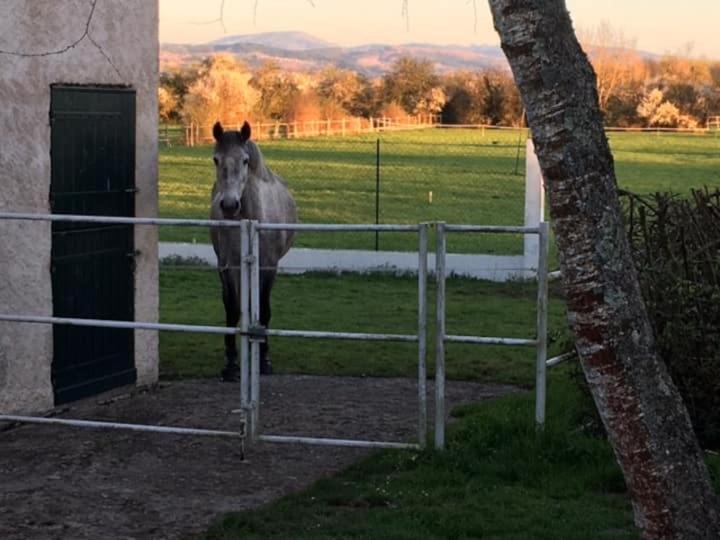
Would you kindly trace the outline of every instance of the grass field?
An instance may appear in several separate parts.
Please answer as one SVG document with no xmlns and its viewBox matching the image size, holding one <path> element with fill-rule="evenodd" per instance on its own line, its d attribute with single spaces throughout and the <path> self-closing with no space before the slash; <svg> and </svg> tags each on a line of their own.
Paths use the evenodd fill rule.
<svg viewBox="0 0 720 540">
<path fill-rule="evenodd" d="M 417 333 L 417 278 L 384 275 L 330 274 L 312 274 L 300 276 L 281 275 L 273 291 L 273 319 L 270 325 L 275 328 L 356 332 Z M 302 339 L 272 338 L 271 347 L 274 369 L 281 373 L 365 376 L 415 376 L 417 363 L 417 345 L 382 342 L 332 342 Z M 530 283 L 510 283 L 498 284 L 472 280 L 449 279 L 447 283 L 447 328 L 449 333 L 492 336 L 535 338 L 535 285 Z M 167 266 L 161 273 L 161 321 L 173 323 L 224 325 L 224 316 L 217 273 L 208 267 L 192 269 Z M 530 386 L 534 383 L 534 348 L 484 347 L 450 343 L 447 348 L 447 370 L 449 378 L 511 383 Z M 164 333 L 160 339 L 163 378 L 217 377 L 222 367 L 224 354 L 222 336 Z M 562 300 L 556 296 L 551 299 L 549 325 L 552 335 L 560 334 L 565 326 Z M 429 289 L 429 329 L 433 329 L 434 289 Z M 430 373 L 432 369 L 434 335 L 429 335 Z"/>
<path fill-rule="evenodd" d="M 381 133 L 381 178 L 380 221 L 387 223 L 413 223 L 438 220 L 457 223 L 494 224 L 522 224 L 524 199 L 524 141 L 513 131 L 445 130 Z M 324 223 L 366 223 L 375 221 L 376 136 L 358 136 L 291 140 L 263 141 L 261 145 L 270 166 L 286 178 L 297 201 L 302 221 Z M 615 159 L 620 187 L 641 193 L 669 190 L 685 193 L 692 187 L 720 186 L 720 139 L 712 135 L 613 133 L 609 136 Z M 160 214 L 164 217 L 206 218 L 214 173 L 209 146 L 163 148 L 160 155 Z M 523 247 L 520 236 L 462 236 L 450 240 L 449 249 L 460 252 L 519 253 Z M 306 233 L 298 237 L 297 246 L 371 249 L 374 245 L 374 234 Z M 161 239 L 165 241 L 208 242 L 208 232 L 202 229 L 162 228 Z M 415 242 L 407 236 L 387 234 L 381 237 L 381 249 L 414 249 Z M 518 175 L 514 171 L 519 157 Z"/>
<path fill-rule="evenodd" d="M 304 493 L 290 496 L 258 510 L 225 516 L 208 532 L 208 538 L 334 538 L 361 539 L 469 538 L 538 539 L 636 538 L 628 495 L 607 441 L 583 428 L 589 404 L 569 378 L 569 366 L 551 369 L 546 430 L 539 435 L 533 423 L 533 394 L 516 395 L 455 410 L 456 421 L 450 428 L 446 452 L 379 452 L 334 478 L 323 479 Z M 523 177 L 514 173 L 518 134 L 432 131 L 384 135 L 382 222 L 406 222 L 440 219 L 458 223 L 521 223 Z M 416 280 L 409 277 L 314 274 L 299 276 L 281 275 L 273 292 L 273 328 L 411 333 L 416 325 Z M 367 138 L 264 142 L 263 147 L 271 165 L 288 178 L 305 222 L 366 222 L 374 220 L 375 139 Z M 720 139 L 709 136 L 637 134 L 610 134 L 620 187 L 642 193 L 667 190 L 685 193 L 692 187 L 720 187 Z M 277 372 L 367 376 L 415 376 L 416 349 L 413 345 L 273 339 L 271 349 Z M 535 288 L 532 283 L 495 284 L 471 280 L 448 280 L 448 333 L 534 337 Z M 160 274 L 161 321 L 221 325 L 224 319 L 217 276 L 211 268 L 164 265 Z M 168 148 L 161 153 L 161 214 L 166 217 L 205 217 L 213 172 L 208 148 Z M 534 378 L 534 350 L 454 345 L 446 349 L 449 378 L 511 383 L 531 388 Z M 163 333 L 160 341 L 162 378 L 217 377 L 223 363 L 222 337 Z M 371 235 L 300 236 L 300 246 L 371 248 Z M 550 338 L 561 337 L 566 327 L 562 297 L 555 290 L 550 301 Z M 207 230 L 163 229 L 162 240 L 205 242 Z M 483 251 L 517 252 L 521 243 L 501 237 L 482 242 Z M 400 237 L 383 236 L 380 248 L 408 249 L 413 247 Z M 708 461 L 716 488 L 720 491 L 720 458 L 710 455 Z M 449 244 L 452 251 L 477 251 L 479 245 L 463 240 Z M 558 342 L 552 343 L 550 354 L 559 352 Z M 429 347 L 430 374 L 433 353 Z M 426 199 L 432 189 L 432 205 Z"/>
</svg>

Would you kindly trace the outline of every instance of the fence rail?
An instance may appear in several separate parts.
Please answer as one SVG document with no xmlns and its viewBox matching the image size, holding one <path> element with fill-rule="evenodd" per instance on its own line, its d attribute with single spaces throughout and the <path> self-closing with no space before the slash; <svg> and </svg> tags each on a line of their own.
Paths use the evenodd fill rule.
<svg viewBox="0 0 720 540">
<path fill-rule="evenodd" d="M 362 134 L 425 129 L 471 129 L 480 131 L 483 136 L 488 132 L 501 131 L 528 132 L 528 127 L 485 124 L 443 124 L 440 115 L 421 115 L 416 117 L 396 118 L 385 117 L 353 118 L 334 120 L 312 120 L 293 122 L 265 122 L 253 123 L 253 137 L 257 140 L 269 140 L 358 135 Z M 213 142 L 212 126 L 192 122 L 188 124 L 165 124 L 160 126 L 158 136 L 159 143 L 168 146 L 179 145 L 194 146 Z M 606 133 L 704 134 L 720 130 L 720 116 L 709 116 L 704 126 L 690 127 L 681 127 L 639 126 L 635 127 L 605 126 Z M 241 123 L 230 122 L 226 127 L 240 130 Z"/>
<path fill-rule="evenodd" d="M 8 314 L 0 314 L 0 321 L 52 324 L 72 324 L 153 330 L 170 330 L 239 335 L 241 340 L 240 354 L 241 370 L 240 401 L 243 418 L 243 431 L 231 432 L 189 428 L 169 428 L 165 426 L 146 426 L 68 419 L 52 423 L 71 426 L 137 430 L 167 433 L 245 437 L 245 423 L 251 439 L 261 441 L 380 448 L 423 448 L 427 438 L 427 328 L 428 228 L 434 224 L 402 225 L 273 224 L 242 220 L 194 220 L 16 213 L 1 212 L 0 220 L 16 220 L 119 223 L 139 225 L 200 225 L 208 227 L 227 226 L 240 227 L 241 241 L 241 328 L 182 325 L 127 321 L 115 321 Z M 259 322 L 260 231 L 265 230 L 291 229 L 298 230 L 307 229 L 331 232 L 340 230 L 355 231 L 388 230 L 418 234 L 418 309 L 417 332 L 413 335 L 307 331 L 262 328 Z M 303 337 L 318 339 L 347 339 L 369 341 L 399 341 L 417 343 L 418 355 L 418 424 L 417 443 L 354 440 L 291 436 L 260 433 L 260 385 L 259 368 L 260 342 L 264 336 Z M 439 450 L 445 446 L 445 342 L 455 342 L 515 346 L 535 346 L 537 350 L 536 375 L 536 421 L 541 427 L 545 419 L 546 369 L 563 358 L 547 359 L 547 279 L 548 225 L 544 222 L 537 227 L 460 226 L 434 223 L 436 230 L 436 300 L 435 445 Z M 445 295 L 447 232 L 464 233 L 512 233 L 537 234 L 540 238 L 537 270 L 538 288 L 537 311 L 537 335 L 535 339 L 525 339 L 497 337 L 459 336 L 446 333 L 445 320 L 446 300 Z M 44 418 L 0 415 L 0 421 L 36 423 L 49 423 Z"/>
<path fill-rule="evenodd" d="M 321 119 L 287 122 L 260 122 L 252 124 L 253 136 L 256 140 L 306 138 L 324 136 L 343 136 L 386 131 L 399 131 L 429 128 L 439 124 L 441 119 L 440 115 L 427 114 L 397 118 L 385 117 L 326 119 Z M 212 125 L 191 122 L 187 124 L 173 127 L 161 126 L 160 131 L 160 142 L 171 145 L 173 139 L 177 142 L 180 137 L 184 137 L 184 144 L 191 147 L 200 144 L 213 142 Z M 242 123 L 236 122 L 223 122 L 227 128 L 240 130 Z M 175 137 L 169 137 L 171 128 Z"/>
</svg>

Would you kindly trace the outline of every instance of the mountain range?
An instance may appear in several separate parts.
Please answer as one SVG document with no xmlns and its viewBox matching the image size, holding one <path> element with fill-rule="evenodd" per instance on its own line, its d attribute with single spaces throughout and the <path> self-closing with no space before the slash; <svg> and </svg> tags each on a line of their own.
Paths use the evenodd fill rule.
<svg viewBox="0 0 720 540">
<path fill-rule="evenodd" d="M 273 60 L 287 71 L 314 71 L 330 65 L 353 70 L 372 77 L 384 74 L 396 59 L 403 56 L 412 56 L 430 59 L 434 62 L 438 72 L 443 73 L 459 70 L 474 70 L 491 68 L 508 69 L 507 63 L 500 47 L 489 45 L 472 45 L 468 46 L 413 43 L 399 45 L 377 44 L 368 44 L 352 47 L 341 47 L 303 32 L 273 32 L 253 34 L 228 36 L 203 44 L 161 44 L 160 51 L 161 70 L 165 70 L 196 61 L 211 54 L 223 52 L 233 54 L 251 67 L 256 67 L 266 61 Z"/>
</svg>

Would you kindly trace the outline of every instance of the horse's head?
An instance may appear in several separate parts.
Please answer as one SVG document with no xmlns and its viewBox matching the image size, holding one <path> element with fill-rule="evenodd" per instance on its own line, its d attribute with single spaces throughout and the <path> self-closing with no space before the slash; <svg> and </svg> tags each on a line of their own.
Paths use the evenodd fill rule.
<svg viewBox="0 0 720 540">
<path fill-rule="evenodd" d="M 241 199 L 249 176 L 251 155 L 246 143 L 250 138 L 252 127 L 245 121 L 240 131 L 224 131 L 220 122 L 216 122 L 213 128 L 213 135 L 216 141 L 213 158 L 216 168 L 216 182 L 214 190 L 214 203 L 218 203 L 225 219 L 237 217 L 241 209 Z"/>
</svg>

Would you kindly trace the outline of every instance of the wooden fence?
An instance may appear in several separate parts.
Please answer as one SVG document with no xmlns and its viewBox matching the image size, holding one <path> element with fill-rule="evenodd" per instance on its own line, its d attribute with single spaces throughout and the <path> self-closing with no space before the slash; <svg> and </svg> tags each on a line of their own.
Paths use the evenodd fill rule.
<svg viewBox="0 0 720 540">
<path fill-rule="evenodd" d="M 289 122 L 252 123 L 253 138 L 257 140 L 302 138 L 324 136 L 341 136 L 364 133 L 372 133 L 381 131 L 422 129 L 439 125 L 441 119 L 440 115 L 420 115 L 400 118 L 379 117 L 371 118 L 345 118 L 337 120 L 313 120 Z M 190 123 L 182 127 L 184 134 L 184 145 L 191 146 L 213 142 L 212 125 L 203 125 L 195 123 Z M 168 144 L 173 143 L 166 129 L 164 138 L 162 129 L 160 135 L 161 142 Z M 224 123 L 226 129 L 240 129 L 241 123 Z"/>
</svg>

